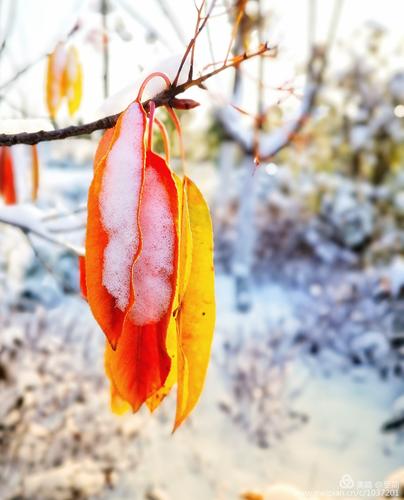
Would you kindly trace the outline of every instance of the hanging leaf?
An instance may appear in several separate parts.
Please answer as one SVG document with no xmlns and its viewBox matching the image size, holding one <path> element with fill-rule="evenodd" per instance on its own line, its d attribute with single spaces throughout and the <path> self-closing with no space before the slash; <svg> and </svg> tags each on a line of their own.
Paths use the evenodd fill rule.
<svg viewBox="0 0 404 500">
<path fill-rule="evenodd" d="M 173 173 L 179 199 L 179 209 L 178 232 L 180 236 L 179 246 L 178 267 L 176 289 L 176 293 L 173 305 L 173 314 L 171 315 L 166 344 L 167 352 L 171 359 L 171 368 L 164 385 L 149 398 L 147 405 L 150 411 L 154 411 L 168 394 L 177 381 L 177 369 L 178 363 L 177 359 L 178 353 L 178 325 L 176 320 L 179 304 L 182 299 L 184 291 L 188 282 L 191 268 L 192 248 L 192 236 L 190 231 L 188 207 L 186 194 L 183 182 L 177 175 Z"/>
<path fill-rule="evenodd" d="M 55 119 L 61 104 L 63 96 L 66 94 L 65 69 L 67 56 L 65 47 L 62 43 L 58 43 L 52 53 L 48 56 L 48 60 L 46 86 L 46 102 L 49 113 L 52 119 Z"/>
<path fill-rule="evenodd" d="M 87 295 L 86 274 L 86 266 L 85 257 L 81 256 L 80 255 L 78 259 L 79 261 L 79 278 L 80 290 L 83 297 L 83 298 L 87 300 Z"/>
<path fill-rule="evenodd" d="M 119 118 L 114 130 L 107 153 L 102 158 L 94 172 L 94 177 L 89 190 L 86 244 L 86 281 L 88 301 L 94 316 L 106 335 L 112 347 L 115 348 L 122 331 L 125 315 L 133 299 L 133 292 L 131 284 L 131 269 L 139 254 L 141 243 L 138 220 L 141 190 L 143 183 L 145 159 L 144 137 L 145 127 L 145 114 L 141 105 L 134 101 Z"/>
<path fill-rule="evenodd" d="M 31 147 L 32 165 L 32 199 L 33 201 L 37 200 L 38 195 L 39 183 L 39 163 L 37 147 L 38 146 L 34 145 Z"/>
<path fill-rule="evenodd" d="M 72 46 L 68 48 L 67 54 L 64 79 L 66 87 L 65 91 L 67 98 L 69 114 L 72 116 L 76 113 L 80 105 L 82 96 L 82 67 L 79 58 L 77 49 Z"/>
<path fill-rule="evenodd" d="M 178 380 L 177 407 L 174 430 L 182 423 L 196 405 L 202 390 L 209 361 L 215 321 L 214 278 L 212 226 L 208 207 L 202 195 L 196 186 L 188 177 L 184 181 L 188 205 L 190 226 L 192 237 L 192 259 L 189 280 L 179 307 L 177 318 L 179 336 L 178 341 Z"/>
<path fill-rule="evenodd" d="M 4 200 L 5 204 L 10 205 L 15 204 L 17 201 L 16 189 L 14 173 L 14 166 L 12 154 L 10 148 L 6 147 L 0 147 L 0 186 L 1 194 Z"/>
<path fill-rule="evenodd" d="M 164 160 L 148 150 L 146 157 L 145 179 L 139 218 L 142 241 L 142 249 L 132 268 L 132 279 L 134 294 L 132 306 L 126 315 L 120 339 L 115 352 L 108 344 L 106 348 L 106 362 L 107 370 L 120 396 L 129 403 L 134 411 L 164 385 L 170 370 L 171 359 L 167 353 L 166 340 L 176 289 L 178 252 L 178 198 L 176 186 L 170 171 Z"/>
<path fill-rule="evenodd" d="M 146 84 L 151 78 L 165 76 L 158 72 L 147 78 L 140 88 L 137 100 L 121 115 L 115 127 L 106 131 L 100 141 L 94 159 L 94 177 L 89 191 L 86 245 L 86 259 L 80 259 L 81 283 L 82 292 L 87 298 L 93 313 L 108 339 L 105 352 L 105 370 L 111 384 L 111 409 L 119 415 L 129 410 L 137 411 L 144 402 L 153 412 L 177 382 L 177 407 L 174 430 L 184 421 L 196 405 L 202 390 L 209 360 L 215 319 L 213 252 L 212 228 L 208 206 L 194 183 L 186 177 L 183 181 L 170 170 L 165 160 L 151 151 L 155 105 L 150 104 L 148 130 L 140 99 Z M 164 127 L 156 120 L 165 140 L 166 159 L 169 159 L 169 143 Z M 172 109 L 169 113 L 180 133 L 180 124 Z M 146 153 L 145 148 L 146 128 L 148 132 Z"/>
<path fill-rule="evenodd" d="M 118 392 L 116 387 L 111 378 L 111 374 L 109 373 L 109 369 L 105 358 L 105 370 L 107 375 L 110 380 L 110 403 L 112 412 L 118 415 L 122 415 L 126 413 L 131 410 L 130 404 L 123 399 L 121 397 Z"/>
</svg>

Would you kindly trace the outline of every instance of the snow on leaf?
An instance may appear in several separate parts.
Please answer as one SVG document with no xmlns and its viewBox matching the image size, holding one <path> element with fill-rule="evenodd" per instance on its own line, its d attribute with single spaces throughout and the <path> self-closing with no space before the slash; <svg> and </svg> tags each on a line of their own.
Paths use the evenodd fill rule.
<svg viewBox="0 0 404 500">
<path fill-rule="evenodd" d="M 115 351 L 107 344 L 105 359 L 107 371 L 121 398 L 130 403 L 131 407 L 135 411 L 164 385 L 170 370 L 171 360 L 167 352 L 166 342 L 167 332 L 171 317 L 176 288 L 178 249 L 178 196 L 176 186 L 171 173 L 164 160 L 148 150 L 146 157 L 145 179 L 139 218 L 143 244 L 139 259 L 135 262 L 132 273 L 134 296 L 132 308 L 126 315 L 118 345 Z"/>
<path fill-rule="evenodd" d="M 95 318 L 114 348 L 121 334 L 124 317 L 130 301 L 131 289 L 130 276 L 132 266 L 140 250 L 140 236 L 138 224 L 138 215 L 144 171 L 145 154 L 144 147 L 145 115 L 140 103 L 133 102 L 120 117 L 116 125 L 108 150 L 94 171 L 94 177 L 89 191 L 88 202 L 88 216 L 86 242 L 86 282 L 89 303 Z"/>
</svg>

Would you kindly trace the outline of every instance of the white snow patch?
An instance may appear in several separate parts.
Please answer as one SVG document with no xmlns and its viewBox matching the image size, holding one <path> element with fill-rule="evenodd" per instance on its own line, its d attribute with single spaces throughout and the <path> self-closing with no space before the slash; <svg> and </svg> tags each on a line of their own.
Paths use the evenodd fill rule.
<svg viewBox="0 0 404 500">
<path fill-rule="evenodd" d="M 119 137 L 112 147 L 107 159 L 100 197 L 100 207 L 102 223 L 109 237 L 109 241 L 104 251 L 104 262 L 102 282 L 109 292 L 116 300 L 116 306 L 123 311 L 128 304 L 130 292 L 130 272 L 134 257 L 139 245 L 139 237 L 137 223 L 137 214 L 139 206 L 142 174 L 144 159 L 138 152 L 143 147 L 144 133 L 144 116 L 139 103 L 132 103 L 123 115 Z"/>
<path fill-rule="evenodd" d="M 142 233 L 142 251 L 139 258 L 133 266 L 133 278 L 135 299 L 131 314 L 135 324 L 140 325 L 157 322 L 166 313 L 169 306 L 172 289 L 170 277 L 173 271 L 175 227 L 171 216 L 168 195 L 164 187 L 159 181 L 158 173 L 150 166 L 146 170 L 146 172 L 140 217 L 140 225 Z"/>
</svg>

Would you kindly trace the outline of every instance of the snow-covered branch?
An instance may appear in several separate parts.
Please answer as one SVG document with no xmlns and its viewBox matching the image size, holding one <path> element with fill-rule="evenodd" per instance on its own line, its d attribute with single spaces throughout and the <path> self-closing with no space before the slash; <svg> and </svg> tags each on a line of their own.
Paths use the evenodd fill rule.
<svg viewBox="0 0 404 500">
<path fill-rule="evenodd" d="M 20 204 L 22 205 L 4 206 L 0 206 L 0 222 L 17 228 L 24 232 L 26 234 L 32 234 L 57 245 L 61 246 L 74 254 L 78 256 L 84 256 L 84 249 L 52 235 L 46 228 L 43 222 L 44 220 L 42 212 L 34 206 L 27 204 Z"/>
</svg>

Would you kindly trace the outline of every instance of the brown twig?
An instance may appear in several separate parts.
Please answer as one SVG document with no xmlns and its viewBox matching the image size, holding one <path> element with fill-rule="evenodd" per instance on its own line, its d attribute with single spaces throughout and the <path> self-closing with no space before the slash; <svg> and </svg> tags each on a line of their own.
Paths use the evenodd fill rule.
<svg viewBox="0 0 404 500">
<path fill-rule="evenodd" d="M 202 17 L 202 11 L 206 4 L 206 0 L 202 0 L 200 7 L 198 7 L 195 2 L 195 6 L 197 11 L 197 20 L 195 30 L 194 39 L 195 41 L 197 35 Z M 194 60 L 195 50 L 196 43 L 195 42 L 192 44 L 191 55 L 190 67 L 189 70 L 188 79 L 192 79 L 193 77 Z M 210 17 L 210 13 L 209 15 L 206 17 Z"/>
<path fill-rule="evenodd" d="M 119 113 L 89 123 L 78 125 L 47 131 L 42 130 L 40 131 L 29 133 L 24 132 L 16 134 L 0 134 L 0 146 L 12 146 L 16 144 L 24 144 L 33 145 L 41 142 L 58 140 L 81 135 L 89 134 L 95 131 L 113 127 L 118 119 Z M 262 44 L 256 51 L 241 54 L 231 59 L 225 64 L 205 74 L 176 86 L 174 84 L 157 95 L 152 99 L 156 107 L 163 106 L 170 106 L 173 99 L 178 95 L 190 88 L 197 86 L 201 87 L 205 81 L 222 72 L 229 68 L 238 66 L 242 62 L 264 54 L 272 49 L 266 44 Z M 145 110 L 147 111 L 151 98 L 142 103 Z"/>
<path fill-rule="evenodd" d="M 173 82 L 173 86 L 176 87 L 182 70 L 190 52 L 192 51 L 198 37 L 204 28 L 211 14 L 217 0 L 212 0 L 212 2 L 208 12 L 200 25 L 200 12 L 198 11 L 197 29 L 193 37 L 189 43 L 186 49 L 182 59 L 180 63 L 179 68 Z"/>
</svg>

